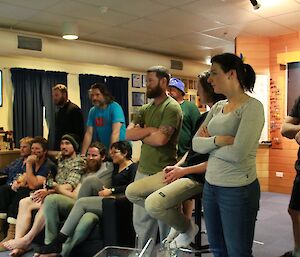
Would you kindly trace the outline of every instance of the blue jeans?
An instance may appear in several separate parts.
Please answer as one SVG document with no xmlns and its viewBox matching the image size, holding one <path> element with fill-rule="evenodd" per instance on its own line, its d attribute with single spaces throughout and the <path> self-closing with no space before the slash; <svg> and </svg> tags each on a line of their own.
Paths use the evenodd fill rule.
<svg viewBox="0 0 300 257">
<path fill-rule="evenodd" d="M 258 180 L 256 180 L 248 185 L 240 187 L 224 187 L 211 185 L 206 181 L 204 186 L 203 195 L 203 200 L 204 214 L 210 247 L 215 257 L 251 257 L 255 225 L 257 214 L 259 208 L 260 188 Z"/>
</svg>

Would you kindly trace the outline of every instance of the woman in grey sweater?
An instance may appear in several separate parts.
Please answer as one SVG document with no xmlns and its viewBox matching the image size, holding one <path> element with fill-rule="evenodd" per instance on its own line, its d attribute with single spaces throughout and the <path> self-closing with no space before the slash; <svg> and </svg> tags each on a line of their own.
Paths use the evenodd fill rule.
<svg viewBox="0 0 300 257">
<path fill-rule="evenodd" d="M 256 218 L 259 207 L 260 189 L 256 173 L 256 153 L 264 121 L 263 105 L 258 101 L 244 92 L 253 90 L 255 81 L 255 73 L 251 66 L 245 63 L 237 56 L 230 53 L 226 53 L 212 57 L 211 73 L 208 80 L 214 88 L 215 92 L 224 94 L 228 100 L 220 101 L 213 106 L 193 140 L 193 150 L 200 153 L 210 153 L 205 178 L 205 183 L 203 193 L 203 199 L 204 213 L 210 247 L 215 257 L 252 257 L 252 248 Z"/>
</svg>

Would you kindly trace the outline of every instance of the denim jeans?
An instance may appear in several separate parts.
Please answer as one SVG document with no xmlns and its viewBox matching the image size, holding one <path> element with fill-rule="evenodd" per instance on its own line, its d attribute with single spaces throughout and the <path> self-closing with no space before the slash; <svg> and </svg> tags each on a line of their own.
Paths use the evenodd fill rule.
<svg viewBox="0 0 300 257">
<path fill-rule="evenodd" d="M 251 257 L 255 225 L 257 214 L 259 208 L 260 188 L 258 180 L 256 180 L 249 185 L 238 187 L 224 187 L 211 185 L 206 181 L 204 186 L 203 195 L 203 200 L 204 214 L 210 247 L 215 257 Z"/>
</svg>

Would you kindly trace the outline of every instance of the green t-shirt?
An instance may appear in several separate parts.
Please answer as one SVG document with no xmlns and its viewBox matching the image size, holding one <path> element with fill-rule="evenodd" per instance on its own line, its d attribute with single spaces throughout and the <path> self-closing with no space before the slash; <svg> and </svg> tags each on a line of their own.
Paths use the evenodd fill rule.
<svg viewBox="0 0 300 257">
<path fill-rule="evenodd" d="M 181 157 L 189 150 L 190 150 L 192 139 L 198 128 L 198 121 L 201 115 L 196 105 L 193 103 L 185 100 L 184 102 L 180 104 L 181 110 L 182 108 L 183 117 L 183 121 L 179 136 L 178 147 L 178 156 Z"/>
<path fill-rule="evenodd" d="M 156 106 L 153 102 L 142 106 L 140 109 L 138 118 L 133 122 L 137 123 L 142 124 L 147 127 L 153 127 L 158 128 L 163 125 L 168 126 L 172 126 L 175 130 L 168 143 L 162 146 L 157 147 L 153 146 L 143 143 L 141 148 L 141 152 L 139 164 L 139 172 L 150 175 L 154 174 L 162 170 L 166 165 L 172 165 L 176 163 L 177 151 L 177 145 L 182 118 L 182 112 L 179 104 L 171 97 L 167 97 L 165 101 L 160 104 Z"/>
</svg>

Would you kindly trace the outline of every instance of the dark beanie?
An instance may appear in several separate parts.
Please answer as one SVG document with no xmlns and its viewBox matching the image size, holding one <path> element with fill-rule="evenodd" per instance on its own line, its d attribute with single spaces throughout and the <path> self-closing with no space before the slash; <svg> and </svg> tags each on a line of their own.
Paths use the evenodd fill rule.
<svg viewBox="0 0 300 257">
<path fill-rule="evenodd" d="M 62 136 L 61 140 L 67 140 L 72 144 L 75 151 L 76 152 L 80 151 L 79 150 L 79 137 L 75 134 L 69 133 L 71 134 L 66 134 Z"/>
</svg>

